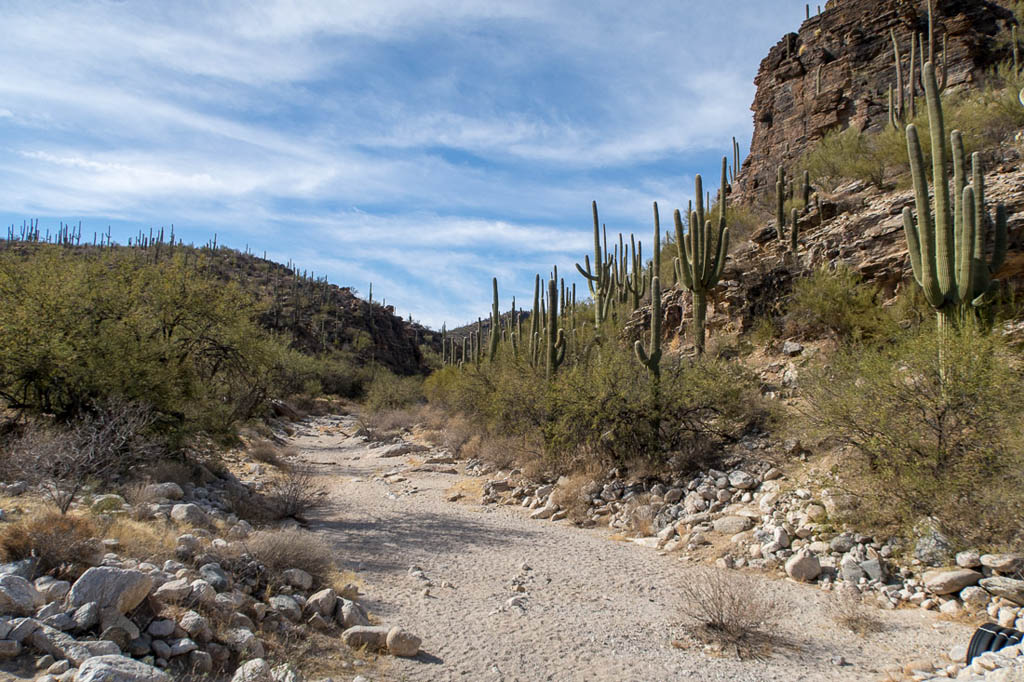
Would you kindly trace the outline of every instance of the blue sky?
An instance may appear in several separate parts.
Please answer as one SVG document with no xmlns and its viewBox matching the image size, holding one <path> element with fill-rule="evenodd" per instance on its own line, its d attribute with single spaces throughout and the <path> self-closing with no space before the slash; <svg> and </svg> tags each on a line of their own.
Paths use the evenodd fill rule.
<svg viewBox="0 0 1024 682">
<path fill-rule="evenodd" d="M 611 233 L 634 231 L 649 243 L 652 200 L 667 214 L 691 198 L 694 172 L 717 178 L 717 166 L 735 134 L 745 152 L 750 141 L 754 75 L 768 48 L 803 21 L 804 3 L 785 0 L 590 2 L 462 0 L 290 1 L 9 0 L 3 4 L 4 40 L 0 42 L 0 217 L 6 225 L 37 217 L 43 227 L 82 220 L 86 236 L 108 227 L 121 243 L 140 229 L 172 225 L 188 241 L 204 243 L 216 232 L 219 242 L 289 261 L 364 293 L 368 283 L 399 312 L 436 327 L 463 323 L 489 311 L 491 276 L 499 277 L 503 307 L 532 298 L 533 275 L 556 265 L 566 275 L 591 245 L 590 201 L 596 200 Z"/>
</svg>

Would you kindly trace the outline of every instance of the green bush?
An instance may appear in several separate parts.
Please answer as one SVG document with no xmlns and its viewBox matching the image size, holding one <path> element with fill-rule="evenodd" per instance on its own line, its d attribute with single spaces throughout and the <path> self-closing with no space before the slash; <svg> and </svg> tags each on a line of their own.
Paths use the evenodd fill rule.
<svg viewBox="0 0 1024 682">
<path fill-rule="evenodd" d="M 239 420 L 252 416 L 295 368 L 300 356 L 256 324 L 257 307 L 254 298 L 235 285 L 207 277 L 197 268 L 195 258 L 188 264 L 179 256 L 154 264 L 144 256 L 125 250 L 107 250 L 84 254 L 43 246 L 24 252 L 6 250 L 0 256 L 0 398 L 13 408 L 55 414 L 60 420 L 73 420 L 98 403 L 119 399 L 149 405 L 157 418 L 153 428 L 173 436 L 195 431 L 224 432 Z"/>
<path fill-rule="evenodd" d="M 925 516 L 934 520 L 947 535 L 962 545 L 995 546 L 1018 539 L 1024 520 L 1024 420 L 1024 376 L 1020 356 L 1007 349 L 998 334 L 985 335 L 971 328 L 939 339 L 933 328 L 885 349 L 848 351 L 831 358 L 827 366 L 811 374 L 807 383 L 807 416 L 823 435 L 852 447 L 853 456 L 843 461 L 837 474 L 852 495 L 853 505 L 847 512 L 851 519 L 883 529 L 909 531 Z"/>
<path fill-rule="evenodd" d="M 378 369 L 366 394 L 366 407 L 372 412 L 403 409 L 423 400 L 423 379 L 417 376 L 401 377 L 393 374 L 383 369 Z"/>
<path fill-rule="evenodd" d="M 486 435 L 494 438 L 514 437 L 525 443 L 543 443 L 543 452 L 535 452 L 533 456 L 542 457 L 550 470 L 564 472 L 592 463 L 623 464 L 643 459 L 663 462 L 673 457 L 681 466 L 712 453 L 718 445 L 740 434 L 751 422 L 763 416 L 755 382 L 740 366 L 707 358 L 701 361 L 663 361 L 659 406 L 652 403 L 650 376 L 637 362 L 631 350 L 607 340 L 598 350 L 592 349 L 547 381 L 543 369 L 509 358 L 476 366 L 442 368 L 426 380 L 424 390 L 429 402 L 466 417 Z"/>
<path fill-rule="evenodd" d="M 879 305 L 879 293 L 876 286 L 862 281 L 859 275 L 843 263 L 833 269 L 823 268 L 816 270 L 809 276 L 796 280 L 788 307 L 786 319 L 787 333 L 799 335 L 816 336 L 826 332 L 834 334 L 844 341 L 879 340 L 890 338 L 899 330 L 896 323 Z"/>
</svg>

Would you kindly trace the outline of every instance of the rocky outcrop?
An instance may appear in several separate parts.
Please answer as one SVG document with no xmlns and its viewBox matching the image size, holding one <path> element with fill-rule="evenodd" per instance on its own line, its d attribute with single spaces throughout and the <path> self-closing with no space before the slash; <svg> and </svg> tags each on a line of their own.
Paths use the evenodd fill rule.
<svg viewBox="0 0 1024 682">
<path fill-rule="evenodd" d="M 800 218 L 800 247 L 796 257 L 786 251 L 787 245 L 776 240 L 774 226 L 767 225 L 750 240 L 737 246 L 730 255 L 718 287 L 709 294 L 707 325 L 711 339 L 721 333 L 749 331 L 759 318 L 779 318 L 784 312 L 787 298 L 796 279 L 819 267 L 841 263 L 850 267 L 868 281 L 878 283 L 886 300 L 913 283 L 901 216 L 902 209 L 915 203 L 910 189 L 884 192 L 863 183 L 850 183 L 837 189 L 830 201 L 822 203 L 821 213 L 813 209 Z M 1008 254 L 1005 264 L 995 276 L 1007 283 L 1018 297 L 1024 287 L 1024 195 L 1019 190 L 1024 184 L 1024 171 L 1019 170 L 1020 158 L 1012 149 L 1000 150 L 1006 157 L 986 175 L 986 200 L 990 207 L 1003 202 L 1008 212 Z M 692 301 L 689 292 L 673 287 L 663 292 L 661 308 L 664 312 L 663 329 L 666 336 L 685 335 L 686 343 L 690 341 L 688 329 L 692 320 Z M 630 340 L 639 339 L 650 326 L 650 305 L 638 309 L 623 329 L 623 338 Z"/>
<path fill-rule="evenodd" d="M 927 36 L 927 16 L 925 3 L 906 0 L 831 0 L 819 15 L 807 19 L 796 33 L 786 34 L 762 61 L 755 81 L 757 91 L 751 108 L 754 114 L 754 130 L 749 153 L 733 189 L 736 199 L 750 203 L 767 190 L 773 191 L 778 166 L 792 166 L 805 150 L 828 131 L 853 126 L 861 130 L 880 130 L 888 121 L 888 88 L 896 80 L 890 29 L 894 29 L 904 54 L 905 73 L 911 37 L 916 30 Z M 936 35 L 948 37 L 948 88 L 956 88 L 975 83 L 989 66 L 1006 55 L 998 50 L 992 38 L 1012 21 L 1012 12 L 986 0 L 940 0 L 935 3 Z"/>
</svg>

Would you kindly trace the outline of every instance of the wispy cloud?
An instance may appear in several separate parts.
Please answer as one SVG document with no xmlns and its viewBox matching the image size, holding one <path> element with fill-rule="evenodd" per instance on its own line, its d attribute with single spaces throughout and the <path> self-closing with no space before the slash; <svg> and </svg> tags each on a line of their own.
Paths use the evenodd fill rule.
<svg viewBox="0 0 1024 682">
<path fill-rule="evenodd" d="M 590 201 L 597 198 L 610 229 L 649 235 L 652 200 L 671 208 L 688 200 L 694 172 L 712 174 L 731 136 L 749 137 L 753 75 L 767 48 L 802 19 L 802 3 L 747 0 L 693 3 L 653 0 L 641 8 L 609 1 L 380 0 L 372 3 L 317 0 L 183 0 L 179 2 L 88 0 L 60 3 L 13 0 L 5 5 L 4 78 L 0 80 L 0 216 L 11 222 L 31 217 L 85 221 L 100 229 L 113 222 L 125 238 L 141 227 L 174 223 L 180 234 L 203 243 L 215 231 L 222 243 L 246 246 L 327 274 L 338 283 L 364 289 L 368 281 L 402 312 L 431 323 L 472 319 L 487 309 L 490 276 L 501 278 L 503 296 L 532 297 L 532 275 L 557 265 L 564 274 L 589 245 Z"/>
</svg>

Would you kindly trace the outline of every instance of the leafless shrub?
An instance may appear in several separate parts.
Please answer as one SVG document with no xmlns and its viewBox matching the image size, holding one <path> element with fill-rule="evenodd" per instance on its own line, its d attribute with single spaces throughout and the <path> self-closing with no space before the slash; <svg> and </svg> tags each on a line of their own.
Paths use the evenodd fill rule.
<svg viewBox="0 0 1024 682">
<path fill-rule="evenodd" d="M 469 420 L 460 415 L 455 415 L 449 419 L 443 430 L 444 434 L 443 443 L 451 452 L 457 456 L 464 457 L 463 448 L 471 438 L 479 429 L 473 427 Z"/>
<path fill-rule="evenodd" d="M 35 570 L 37 574 L 53 574 L 57 576 L 75 578 L 100 558 L 103 549 L 95 538 L 98 529 L 89 519 L 49 512 L 41 515 L 28 517 L 5 526 L 0 534 L 0 550 L 4 561 L 15 561 L 32 558 L 36 561 Z"/>
<path fill-rule="evenodd" d="M 306 468 L 293 468 L 269 484 L 264 495 L 266 507 L 274 519 L 301 518 L 311 511 L 323 506 L 327 496 L 327 490 L 317 479 L 313 472 Z"/>
<path fill-rule="evenodd" d="M 89 415 L 66 427 L 31 425 L 20 439 L 13 445 L 10 462 L 20 477 L 40 487 L 45 497 L 57 507 L 61 514 L 65 514 L 84 485 L 91 480 L 108 480 L 113 474 L 126 470 L 132 465 L 156 454 L 160 448 L 145 437 L 144 432 L 153 422 L 152 412 L 142 404 L 113 401 L 96 407 Z"/>
<path fill-rule="evenodd" d="M 248 449 L 247 454 L 255 460 L 278 467 L 284 468 L 286 465 L 282 458 L 282 452 L 280 448 L 272 442 L 267 440 L 261 440 L 256 442 Z"/>
<path fill-rule="evenodd" d="M 253 533 L 245 542 L 246 552 L 264 567 L 271 582 L 279 580 L 283 572 L 291 568 L 300 568 L 312 575 L 317 584 L 325 584 L 335 567 L 334 558 L 335 552 L 326 540 L 312 532 L 296 529 L 284 529 L 280 530 L 264 530 Z"/>
<path fill-rule="evenodd" d="M 836 590 L 826 606 L 826 610 L 833 621 L 854 633 L 862 637 L 874 632 L 880 632 L 883 628 L 883 623 L 869 606 L 865 604 L 863 597 L 855 587 L 848 585 Z"/>
<path fill-rule="evenodd" d="M 680 589 L 682 599 L 681 610 L 690 632 L 700 640 L 734 649 L 738 657 L 754 654 L 763 646 L 771 641 L 770 627 L 777 618 L 779 608 L 775 599 L 750 577 L 722 570 L 703 568 L 692 571 Z"/>
<path fill-rule="evenodd" d="M 386 440 L 394 437 L 411 428 L 416 422 L 416 416 L 414 411 L 410 409 L 386 409 L 378 411 L 367 411 L 360 415 L 359 421 L 369 439 L 376 440 Z"/>
</svg>

